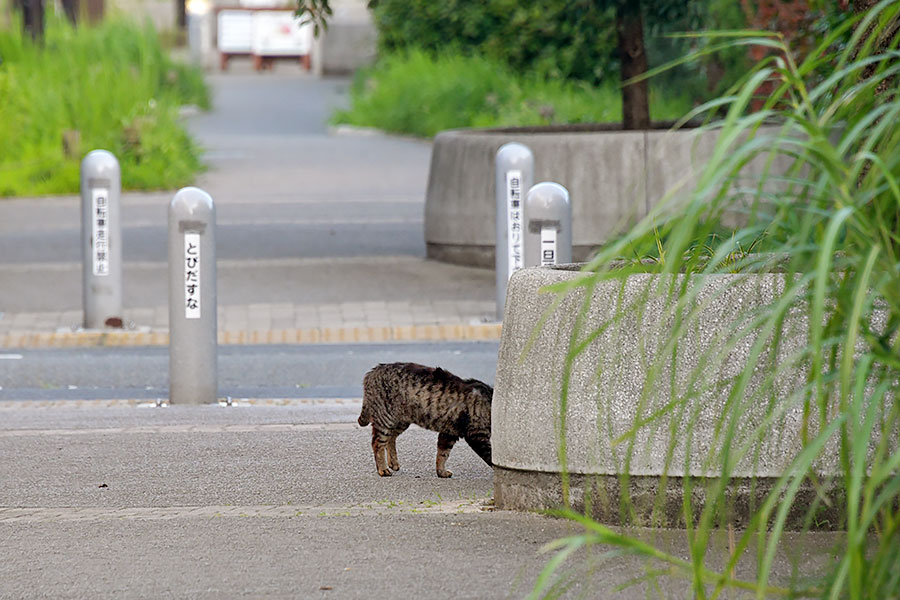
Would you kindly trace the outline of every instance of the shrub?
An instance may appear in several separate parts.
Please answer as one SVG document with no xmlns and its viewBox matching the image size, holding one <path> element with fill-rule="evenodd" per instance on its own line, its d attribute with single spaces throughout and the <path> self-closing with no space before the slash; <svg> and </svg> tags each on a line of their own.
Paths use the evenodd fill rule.
<svg viewBox="0 0 900 600">
<path fill-rule="evenodd" d="M 435 53 L 451 50 L 472 55 L 483 55 L 501 62 L 521 73 L 536 72 L 566 79 L 576 79 L 595 83 L 607 78 L 614 67 L 613 56 L 616 45 L 613 11 L 599 8 L 597 3 L 590 0 L 537 0 L 525 3 L 514 0 L 445 0 L 438 2 L 427 0 L 379 0 L 375 5 L 374 14 L 379 34 L 379 48 L 383 54 L 416 48 Z"/>
<path fill-rule="evenodd" d="M 351 93 L 351 109 L 337 112 L 332 121 L 361 126 L 375 127 L 394 132 L 429 137 L 444 129 L 471 127 L 492 127 L 621 121 L 621 93 L 611 84 L 595 86 L 537 75 L 523 76 L 497 61 L 448 51 L 436 56 L 419 49 L 385 56 L 372 68 L 358 74 Z M 653 90 L 654 117 L 661 120 L 678 118 L 690 109 L 690 103 L 682 96 L 663 95 Z"/>
<path fill-rule="evenodd" d="M 43 47 L 24 37 L 17 25 L 0 34 L 0 196 L 70 193 L 78 191 L 80 160 L 86 152 L 99 147 L 114 153 L 121 163 L 124 188 L 171 188 L 187 184 L 201 167 L 198 150 L 178 122 L 178 107 L 189 102 L 207 108 L 209 101 L 201 73 L 170 61 L 151 27 L 140 28 L 124 21 L 108 21 L 99 26 L 72 28 L 60 18 L 50 18 Z"/>
<path fill-rule="evenodd" d="M 619 446 L 630 461 L 639 432 L 664 428 L 665 419 L 700 401 L 721 373 L 728 372 L 726 406 L 714 424 L 717 435 L 712 448 L 689 448 L 699 456 L 713 455 L 721 476 L 704 483 L 685 476 L 684 487 L 706 485 L 702 506 L 687 492 L 682 506 L 688 550 L 684 558 L 624 531 L 616 531 L 570 511 L 562 513 L 585 525 L 585 533 L 560 542 L 561 552 L 540 580 L 544 585 L 563 559 L 585 544 L 603 544 L 648 559 L 646 581 L 665 589 L 656 579 L 673 575 L 690 581 L 694 598 L 721 598 L 729 588 L 762 597 L 896 598 L 900 589 L 900 402 L 897 383 L 900 378 L 900 147 L 898 79 L 900 75 L 900 4 L 884 0 L 877 7 L 831 31 L 805 59 L 798 59 L 781 34 L 737 33 L 734 45 L 760 44 L 773 50 L 738 87 L 700 110 L 726 108 L 717 145 L 695 188 L 684 197 L 673 196 L 617 242 L 603 249 L 585 270 L 593 274 L 555 291 L 564 295 L 580 287 L 588 299 L 597 282 L 621 279 L 637 271 L 685 277 L 662 277 L 659 292 L 674 309 L 671 325 L 638 388 L 648 396 L 661 389 L 672 390 L 672 402 L 656 414 L 640 415 Z M 694 303 L 714 274 L 769 272 L 774 263 L 784 275 L 767 305 L 746 314 L 748 327 L 727 334 L 724 351 L 707 356 L 680 381 L 669 375 L 690 332 L 702 328 Z M 724 561 L 710 555 L 719 516 L 729 506 L 726 490 L 738 461 L 752 460 L 755 445 L 772 439 L 772 424 L 791 410 L 801 417 L 800 449 L 769 493 L 753 509 L 749 527 L 731 536 Z M 824 504 L 842 514 L 833 552 L 813 572 L 799 564 L 776 575 L 775 559 L 791 509 L 804 485 L 815 492 L 813 500 L 800 506 L 811 528 Z M 770 165 L 775 158 L 789 159 L 793 167 L 781 177 L 765 168 L 757 181 L 740 180 L 738 173 L 753 158 Z M 602 330 L 576 332 L 566 363 L 570 365 Z M 711 238 L 727 213 L 743 213 L 745 224 L 728 236 Z M 759 112 L 748 110 L 761 82 L 775 81 Z M 634 261 L 621 270 L 609 268 L 616 258 L 652 255 L 653 261 Z M 724 369 L 732 349 L 744 345 L 749 358 Z M 690 428 L 671 429 L 672 440 L 691 440 Z M 756 407 L 767 407 L 763 423 L 745 418 Z M 833 474 L 819 472 L 817 465 L 836 456 Z M 742 579 L 735 575 L 738 564 L 751 565 L 751 577 Z M 779 357 L 784 340 L 798 340 L 798 347 Z M 795 373 L 803 375 L 798 386 L 779 385 Z M 642 319 L 628 308 L 613 319 Z M 826 491 L 831 484 L 841 488 L 844 498 L 834 498 Z M 752 254 L 740 251 L 760 240 Z M 759 129 L 767 121 L 779 127 Z M 564 414 L 566 388 L 560 394 Z"/>
</svg>

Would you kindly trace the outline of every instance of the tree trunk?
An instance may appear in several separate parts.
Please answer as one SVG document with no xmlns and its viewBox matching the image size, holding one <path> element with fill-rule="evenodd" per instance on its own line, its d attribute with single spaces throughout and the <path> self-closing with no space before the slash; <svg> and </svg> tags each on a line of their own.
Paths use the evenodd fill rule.
<svg viewBox="0 0 900 600">
<path fill-rule="evenodd" d="M 15 16 L 22 11 L 21 0 L 12 0 L 7 3 L 2 11 L 2 15 L 0 15 L 0 28 L 6 29 L 10 28 L 15 21 Z"/>
<path fill-rule="evenodd" d="M 86 8 L 85 15 L 88 23 L 95 24 L 99 23 L 103 20 L 105 12 L 105 4 L 104 0 L 86 0 Z"/>
<path fill-rule="evenodd" d="M 44 0 L 23 0 L 22 4 L 23 14 L 23 27 L 25 32 L 29 34 L 34 41 L 38 43 L 42 42 L 44 35 Z"/>
<path fill-rule="evenodd" d="M 871 54 L 875 55 L 883 53 L 891 47 L 895 37 L 900 35 L 900 14 L 889 23 L 881 33 L 874 46 Z M 892 75 L 879 83 L 875 90 L 876 97 L 882 94 L 895 94 L 897 87 L 897 75 Z M 856 14 L 864 13 L 878 4 L 879 0 L 853 0 L 853 9 Z M 868 65 L 863 70 L 859 78 L 863 81 L 873 76 L 878 68 L 885 65 L 876 63 Z M 857 183 L 859 186 L 863 182 L 869 171 L 872 163 L 866 162 L 858 177 Z M 875 23 L 872 23 L 860 42 L 861 46 L 865 41 L 875 30 Z M 893 230 L 900 233 L 900 215 L 898 215 L 893 225 Z M 853 59 L 856 60 L 860 47 L 853 52 Z M 891 60 L 892 64 L 896 59 Z M 882 119 L 879 118 L 876 123 Z"/>
<path fill-rule="evenodd" d="M 79 0 L 61 0 L 62 7 L 65 14 L 70 23 L 74 26 L 77 25 L 79 6 Z"/>
<path fill-rule="evenodd" d="M 186 0 L 175 0 L 176 13 L 177 21 L 177 27 L 182 30 L 186 29 L 187 24 L 186 13 Z"/>
<path fill-rule="evenodd" d="M 631 1 L 617 4 L 616 23 L 621 70 L 621 78 L 623 82 L 646 72 L 648 67 L 644 44 L 644 36 L 640 2 L 636 0 Z M 623 124 L 625 130 L 646 129 L 650 127 L 648 83 L 646 79 L 623 87 L 622 91 L 623 109 Z"/>
</svg>

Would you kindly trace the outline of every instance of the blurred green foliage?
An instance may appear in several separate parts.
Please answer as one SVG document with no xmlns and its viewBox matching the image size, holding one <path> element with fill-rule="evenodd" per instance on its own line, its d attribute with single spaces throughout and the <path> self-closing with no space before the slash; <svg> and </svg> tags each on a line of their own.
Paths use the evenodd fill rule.
<svg viewBox="0 0 900 600">
<path fill-rule="evenodd" d="M 610 82 L 594 85 L 536 74 L 522 75 L 497 60 L 454 52 L 429 53 L 423 50 L 412 50 L 383 55 L 375 66 L 358 73 L 351 94 L 351 109 L 335 114 L 334 122 L 376 128 L 428 138 L 441 130 L 468 127 L 497 127 L 608 122 L 620 121 L 622 113 L 621 95 L 615 84 Z M 676 119 L 691 109 L 691 100 L 683 94 L 662 93 L 651 81 L 651 105 L 654 118 L 660 120 Z"/>
<path fill-rule="evenodd" d="M 783 29 L 776 35 L 747 30 L 722 38 L 736 48 L 758 47 L 767 50 L 738 88 L 702 107 L 720 133 L 696 180 L 674 189 L 626 234 L 599 249 L 580 277 L 546 290 L 591 299 L 598 285 L 622 285 L 630 275 L 653 273 L 647 294 L 621 295 L 615 307 L 601 319 L 577 318 L 562 373 L 590 367 L 596 345 L 617 339 L 616 328 L 653 321 L 649 311 L 670 307 L 650 350 L 642 346 L 648 370 L 635 387 L 642 391 L 633 422 L 618 439 L 621 465 L 639 464 L 650 444 L 667 447 L 665 477 L 685 472 L 686 459 L 700 460 L 710 474 L 683 476 L 684 547 L 671 538 L 652 540 L 631 527 L 610 529 L 571 509 L 561 513 L 584 527 L 584 533 L 561 540 L 530 598 L 550 597 L 576 580 L 570 557 L 629 556 L 646 560 L 647 576 L 625 583 L 638 595 L 691 581 L 690 598 L 812 598 L 879 600 L 898 598 L 900 584 L 900 453 L 896 448 L 900 423 L 900 335 L 900 97 L 897 92 L 900 2 L 884 0 L 850 17 L 827 10 L 837 3 L 827 0 L 823 13 L 801 15 L 823 33 L 809 49 Z M 708 307 L 726 298 L 716 288 L 725 280 L 741 286 L 756 281 L 778 281 L 757 308 L 734 302 L 722 306 L 742 318 L 733 330 L 697 345 L 697 332 L 708 331 Z M 603 422 L 603 397 L 613 397 L 616 365 L 607 370 L 598 360 L 594 374 L 598 384 L 598 433 L 618 437 Z M 760 449 L 770 447 L 775 431 L 784 465 L 761 476 Z M 816 541 L 822 526 L 837 528 L 827 545 L 793 553 L 791 543 Z M 660 483 L 653 501 L 641 496 L 640 503 L 662 513 L 673 488 Z M 741 506 L 728 486 L 748 483 L 760 499 Z M 623 493 L 620 506 L 622 522 L 635 523 L 635 500 Z M 716 397 L 726 401 L 710 423 L 700 410 Z M 697 444 L 691 432 L 699 426 L 715 432 L 712 443 Z M 566 416 L 569 388 L 564 374 L 558 414 Z M 561 420 L 559 456 L 566 457 L 566 425 Z M 746 510 L 750 523 L 736 527 L 733 518 Z M 825 507 L 836 511 L 833 522 L 822 522 Z M 674 366 L 690 363 L 683 375 L 673 378 Z M 697 361 L 684 361 L 685 351 L 703 353 Z M 568 497 L 567 472 L 562 473 L 563 498 Z M 629 490 L 629 475 L 622 475 L 621 489 Z M 728 529 L 728 544 L 715 547 Z M 734 363 L 738 347 L 747 357 Z M 814 496 L 801 489 L 812 481 Z M 803 516 L 791 525 L 794 509 Z M 765 406 L 765 419 L 753 414 Z M 664 407 L 653 403 L 668 396 Z"/>
<path fill-rule="evenodd" d="M 189 183 L 202 167 L 198 149 L 178 122 L 180 105 L 194 104 L 206 109 L 209 104 L 208 92 L 200 72 L 172 61 L 160 44 L 153 29 L 111 19 L 98 26 L 73 28 L 59 16 L 49 15 L 44 45 L 35 45 L 15 23 L 0 34 L 0 196 L 76 193 L 79 187 L 80 159 L 92 149 L 103 148 L 115 154 L 121 165 L 123 187 L 131 189 L 175 188 Z"/>
<path fill-rule="evenodd" d="M 413 48 L 422 49 L 429 52 L 452 51 L 485 56 L 503 62 L 519 72 L 537 72 L 567 79 L 577 79 L 595 83 L 608 78 L 616 72 L 614 54 L 616 46 L 614 11 L 591 0 L 536 0 L 525 3 L 515 0 L 379 0 L 374 7 L 374 15 L 379 34 L 379 48 L 383 54 Z"/>
<path fill-rule="evenodd" d="M 525 3 L 514 0 L 376 0 L 373 7 L 382 55 L 415 48 L 434 53 L 449 51 L 490 58 L 501 62 L 519 73 L 582 81 L 592 84 L 618 84 L 620 79 L 616 32 L 616 7 L 619 0 L 537 0 Z M 739 29 L 747 24 L 740 3 L 733 0 L 645 0 L 640 4 L 644 17 L 646 50 L 651 68 L 698 50 L 704 40 L 668 37 L 673 34 L 706 30 Z M 683 65 L 665 73 L 660 81 L 663 87 L 672 87 L 681 95 L 687 91 L 698 104 L 732 85 L 750 68 L 745 50 L 732 48 L 714 56 Z"/>
<path fill-rule="evenodd" d="M 699 56 L 703 48 L 713 44 L 712 40 L 701 37 L 677 37 L 678 34 L 741 29 L 747 26 L 746 18 L 740 3 L 734 0 L 703 0 L 686 2 L 686 9 L 669 19 L 657 17 L 645 25 L 647 51 L 650 69 L 691 54 L 698 54 L 697 59 L 662 72 L 654 78 L 660 86 L 678 89 L 692 97 L 696 102 L 719 96 L 749 71 L 751 64 L 745 48 L 736 46 L 725 48 L 711 55 Z"/>
</svg>

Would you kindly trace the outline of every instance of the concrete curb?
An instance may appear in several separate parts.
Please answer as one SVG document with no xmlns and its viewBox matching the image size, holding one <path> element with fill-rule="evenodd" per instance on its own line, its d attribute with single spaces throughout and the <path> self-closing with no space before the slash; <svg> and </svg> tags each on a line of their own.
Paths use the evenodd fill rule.
<svg viewBox="0 0 900 600">
<path fill-rule="evenodd" d="M 140 398 L 92 399 L 55 400 L 21 400 L 13 399 L 0 401 L 0 412 L 16 410 L 49 409 L 81 409 L 136 408 L 140 409 L 151 408 L 162 408 L 170 406 L 162 397 L 157 400 L 145 397 Z M 361 405 L 362 398 L 233 398 L 229 405 L 226 398 L 220 398 L 217 404 L 207 405 L 227 408 L 321 406 L 350 405 Z M 5 436 L 4 432 L 0 429 L 0 437 Z"/>
<path fill-rule="evenodd" d="M 501 323 L 484 323 L 480 324 L 456 324 L 368 327 L 349 327 L 255 330 L 227 330 L 218 332 L 218 344 L 223 345 L 354 343 L 441 341 L 475 341 L 496 340 L 500 338 Z M 23 349 L 91 347 L 164 346 L 169 344 L 169 335 L 167 330 L 143 331 L 86 330 L 59 332 L 12 332 L 0 335 L 0 348 L 11 349 Z"/>
</svg>

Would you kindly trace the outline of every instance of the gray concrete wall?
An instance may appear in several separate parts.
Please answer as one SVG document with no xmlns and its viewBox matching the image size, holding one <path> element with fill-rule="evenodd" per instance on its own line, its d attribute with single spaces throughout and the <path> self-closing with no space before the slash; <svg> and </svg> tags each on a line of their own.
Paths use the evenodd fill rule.
<svg viewBox="0 0 900 600">
<path fill-rule="evenodd" d="M 586 125 L 537 128 L 485 130 L 453 130 L 440 133 L 435 137 L 426 198 L 425 237 L 429 258 L 493 269 L 495 240 L 494 155 L 502 144 L 513 141 L 529 145 L 535 156 L 535 182 L 554 181 L 566 187 L 572 199 L 573 215 L 573 260 L 585 261 L 596 248 L 642 218 L 674 187 L 679 186 L 686 192 L 695 188 L 700 172 L 707 162 L 718 136 L 718 131 L 683 130 L 621 131 L 612 126 Z M 765 161 L 760 157 L 744 173 L 751 175 L 761 172 Z M 782 159 L 777 166 L 783 171 L 788 165 Z"/>
<path fill-rule="evenodd" d="M 678 481 L 682 477 L 716 478 L 722 471 L 721 415 L 729 414 L 728 382 L 743 370 L 758 332 L 746 325 L 754 312 L 772 302 L 784 284 L 783 275 L 719 275 L 702 278 L 690 322 L 679 339 L 678 357 L 673 361 L 663 346 L 676 322 L 672 303 L 664 300 L 670 285 L 681 280 L 646 274 L 599 283 L 593 291 L 579 340 L 600 327 L 603 331 L 572 364 L 568 398 L 566 437 L 568 471 L 576 475 L 575 501 L 592 485 L 601 491 L 599 498 L 617 498 L 622 473 L 641 483 L 635 494 L 646 498 L 663 475 Z M 555 295 L 539 291 L 546 285 L 564 282 L 577 283 L 587 276 L 578 272 L 546 268 L 530 268 L 517 271 L 510 280 L 504 317 L 492 414 L 493 459 L 496 467 L 495 497 L 500 508 L 527 509 L 547 508 L 561 501 L 559 477 L 562 467 L 559 453 L 562 381 L 576 317 L 588 292 L 577 286 L 554 307 Z M 805 384 L 805 372 L 790 368 L 776 374 L 773 394 L 761 394 L 763 380 L 775 372 L 766 354 L 748 388 L 738 399 L 743 408 L 732 422 L 738 425 L 731 450 L 751 449 L 734 467 L 736 502 L 746 506 L 760 499 L 746 496 L 753 488 L 759 496 L 782 474 L 801 449 L 802 406 L 794 394 Z M 807 316 L 798 314 L 787 323 L 775 364 L 782 366 L 789 355 L 804 343 Z M 829 444 L 814 469 L 825 475 L 839 471 L 837 442 Z M 674 510 L 665 523 L 676 526 L 681 515 L 677 487 L 661 495 Z M 638 422 L 660 411 L 663 416 L 652 425 L 638 428 L 633 447 L 622 439 Z M 602 502 L 595 497 L 595 513 L 606 519 L 618 512 L 618 500 Z M 770 407 L 783 412 L 767 421 Z"/>
<path fill-rule="evenodd" d="M 554 181 L 565 186 L 572 196 L 573 216 L 573 252 L 575 260 L 584 259 L 597 242 L 646 214 L 646 201 L 643 178 L 644 133 L 616 131 L 579 133 L 528 133 L 476 130 L 455 130 L 440 133 L 435 138 L 426 196 L 425 235 L 429 258 L 489 268 L 493 268 L 495 238 L 494 157 L 499 147 L 508 142 L 516 141 L 527 145 L 535 155 L 535 182 Z M 597 198 L 597 202 L 586 202 L 585 198 Z"/>
<path fill-rule="evenodd" d="M 315 39 L 311 58 L 313 73 L 319 76 L 352 74 L 358 68 L 373 63 L 375 58 L 377 34 L 371 14 L 364 0 L 337 0 L 331 3 L 334 13 L 328 24 L 328 28 Z"/>
<path fill-rule="evenodd" d="M 631 275 L 623 282 L 611 280 L 596 285 L 582 336 L 596 328 L 611 324 L 574 363 L 569 394 L 569 471 L 588 474 L 618 474 L 625 468 L 625 449 L 612 442 L 630 429 L 637 418 L 651 414 L 673 400 L 669 385 L 672 365 L 667 364 L 653 388 L 647 381 L 674 324 L 674 307 L 663 299 L 673 281 L 650 274 Z M 561 378 L 574 322 L 585 295 L 581 289 L 569 294 L 550 315 L 522 360 L 522 355 L 553 295 L 538 292 L 545 285 L 585 277 L 576 272 L 537 268 L 517 272 L 510 281 L 504 317 L 494 401 L 494 461 L 507 468 L 556 472 L 561 468 L 556 450 Z M 745 365 L 755 333 L 741 327 L 755 310 L 770 304 L 783 283 L 782 274 L 759 275 L 718 275 L 705 277 L 692 320 L 681 340 L 674 375 L 679 393 L 687 393 L 692 376 L 699 371 L 704 376 L 694 385 L 711 385 L 737 375 Z M 634 475 L 713 476 L 721 467 L 714 462 L 719 450 L 712 441 L 713 429 L 728 396 L 723 390 L 708 390 L 697 397 L 684 415 L 665 420 L 662 432 L 643 431 L 627 469 Z M 801 407 L 794 407 L 780 423 L 759 458 L 739 464 L 740 475 L 779 476 L 800 447 L 798 436 Z M 676 419 L 677 432 L 690 423 L 695 438 L 691 447 L 681 438 L 667 466 L 670 419 Z M 803 373 L 786 373 L 779 376 L 779 389 L 784 398 L 804 383 Z M 786 357 L 801 344 L 805 317 L 799 317 L 792 326 L 799 335 L 783 340 L 779 351 Z M 733 351 L 723 354 L 730 336 L 744 332 L 747 336 Z M 744 425 L 756 425 L 766 412 L 747 411 Z M 837 465 L 831 463 L 819 466 L 824 472 Z"/>
</svg>

